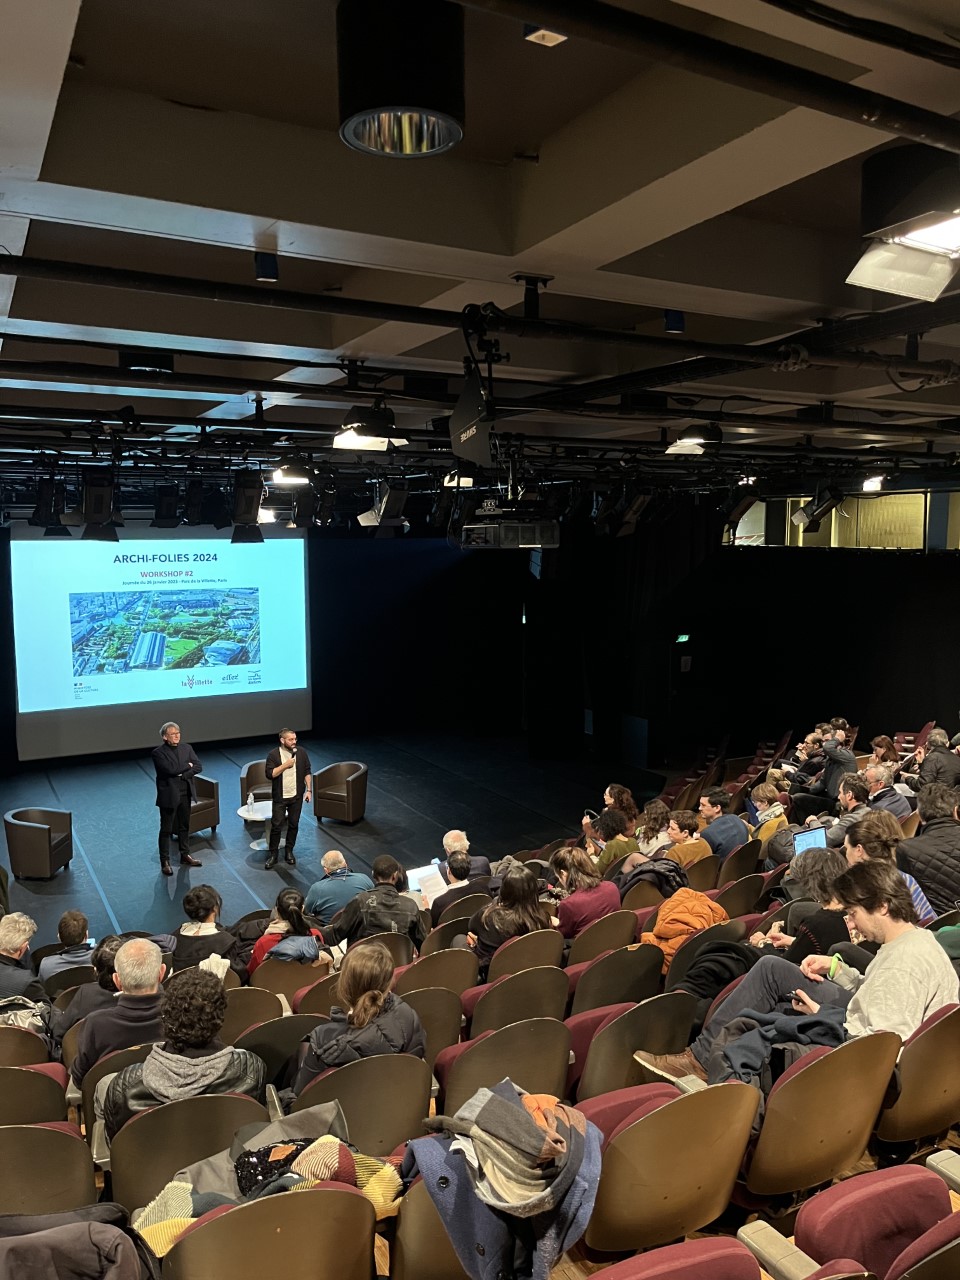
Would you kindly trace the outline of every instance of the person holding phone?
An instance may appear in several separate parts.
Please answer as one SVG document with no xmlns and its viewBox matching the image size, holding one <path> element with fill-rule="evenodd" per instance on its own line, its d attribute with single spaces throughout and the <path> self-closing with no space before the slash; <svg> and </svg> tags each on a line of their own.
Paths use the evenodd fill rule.
<svg viewBox="0 0 960 1280">
<path fill-rule="evenodd" d="M 670 1079 L 692 1075 L 707 1081 L 707 1065 L 717 1037 L 734 1019 L 750 1012 L 816 1015 L 824 1008 L 844 1009 L 843 1032 L 847 1040 L 879 1031 L 893 1031 L 905 1041 L 930 1015 L 958 999 L 958 975 L 935 935 L 917 927 L 917 916 L 908 888 L 894 866 L 884 862 L 864 862 L 850 868 L 834 883 L 834 893 L 852 925 L 868 940 L 879 944 L 880 949 L 863 974 L 835 956 L 808 954 L 799 966 L 777 956 L 763 956 L 717 1009 L 695 1041 L 679 1055 L 637 1055 L 654 1074 Z"/>
</svg>

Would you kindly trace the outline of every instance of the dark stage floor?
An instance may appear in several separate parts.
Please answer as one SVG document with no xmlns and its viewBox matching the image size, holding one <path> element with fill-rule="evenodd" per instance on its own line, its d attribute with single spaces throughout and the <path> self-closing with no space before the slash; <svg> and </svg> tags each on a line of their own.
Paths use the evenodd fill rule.
<svg viewBox="0 0 960 1280">
<path fill-rule="evenodd" d="M 192 851 L 204 863 L 202 869 L 179 869 L 174 845 L 174 878 L 160 877 L 156 843 L 158 818 L 150 753 L 104 763 L 73 762 L 29 769 L 0 781 L 1 811 L 27 806 L 67 808 L 73 812 L 74 860 L 50 881 L 10 881 L 11 909 L 28 912 L 39 924 L 35 945 L 56 939 L 56 923 L 64 909 L 76 906 L 88 915 L 92 937 L 127 929 L 171 930 L 183 920 L 180 901 L 191 884 L 212 883 L 224 899 L 222 918 L 227 923 L 256 908 L 269 906 L 285 884 L 307 889 L 320 875 L 320 856 L 329 849 L 341 849 L 351 866 L 367 869 L 380 853 L 390 853 L 407 866 L 423 865 L 442 853 L 441 837 L 450 828 L 466 829 L 474 851 L 495 857 L 542 844 L 577 827 L 584 806 L 600 807 L 603 788 L 612 778 L 607 766 L 590 760 L 573 763 L 530 762 L 521 743 L 501 740 L 428 737 L 324 740 L 300 735 L 315 768 L 337 760 L 363 760 L 370 766 L 366 819 L 352 826 L 325 820 L 322 826 L 304 811 L 296 851 L 299 865 L 264 871 L 265 853 L 249 848 L 260 829 L 246 827 L 238 815 L 240 770 L 245 762 L 264 757 L 274 741 L 265 739 L 198 750 L 204 773 L 220 781 L 221 824 L 215 837 L 194 836 Z M 640 778 L 618 768 L 615 780 L 631 785 L 641 799 Z"/>
</svg>

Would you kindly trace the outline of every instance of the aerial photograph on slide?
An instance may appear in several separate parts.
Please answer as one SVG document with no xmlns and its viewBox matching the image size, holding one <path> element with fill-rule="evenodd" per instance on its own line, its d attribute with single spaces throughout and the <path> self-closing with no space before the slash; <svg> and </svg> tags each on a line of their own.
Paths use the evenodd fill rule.
<svg viewBox="0 0 960 1280">
<path fill-rule="evenodd" d="M 187 588 L 70 594 L 73 676 L 248 665 L 260 662 L 260 625 L 258 588 L 233 588 L 225 589 Z"/>
</svg>

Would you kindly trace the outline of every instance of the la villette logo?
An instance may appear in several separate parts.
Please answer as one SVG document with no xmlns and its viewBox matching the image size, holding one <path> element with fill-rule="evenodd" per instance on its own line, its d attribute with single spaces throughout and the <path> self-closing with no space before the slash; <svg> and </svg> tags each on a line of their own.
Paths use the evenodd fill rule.
<svg viewBox="0 0 960 1280">
<path fill-rule="evenodd" d="M 199 679 L 192 674 L 182 681 L 182 686 L 192 691 L 195 687 L 208 686 L 213 685 L 213 680 L 209 678 L 205 679 Z"/>
</svg>

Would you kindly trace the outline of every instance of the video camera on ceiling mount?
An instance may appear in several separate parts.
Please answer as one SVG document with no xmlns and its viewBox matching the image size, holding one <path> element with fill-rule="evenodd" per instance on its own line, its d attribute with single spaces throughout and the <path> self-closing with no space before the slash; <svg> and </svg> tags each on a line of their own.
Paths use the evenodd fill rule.
<svg viewBox="0 0 960 1280">
<path fill-rule="evenodd" d="M 477 509 L 471 523 L 464 524 L 460 534 L 460 545 L 465 548 L 482 549 L 552 549 L 559 546 L 560 527 L 558 521 L 547 516 L 545 507 L 538 502 L 504 501 L 491 497 L 484 500 Z"/>
</svg>

